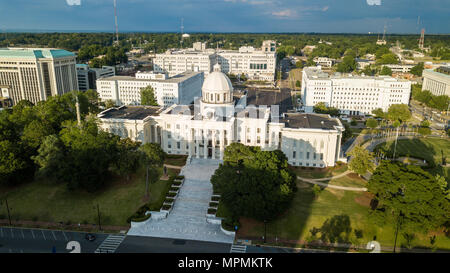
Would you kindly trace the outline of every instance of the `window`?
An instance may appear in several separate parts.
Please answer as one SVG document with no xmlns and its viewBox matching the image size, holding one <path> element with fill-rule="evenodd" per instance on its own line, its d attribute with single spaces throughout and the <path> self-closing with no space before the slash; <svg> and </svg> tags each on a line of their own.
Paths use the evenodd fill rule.
<svg viewBox="0 0 450 273">
<path fill-rule="evenodd" d="M 171 133 L 169 131 L 167 134 L 168 139 L 171 139 Z"/>
<path fill-rule="evenodd" d="M 320 153 L 320 160 L 323 160 L 323 153 Z"/>
<path fill-rule="evenodd" d="M 291 157 L 296 158 L 296 151 L 293 151 L 293 156 Z"/>
<path fill-rule="evenodd" d="M 180 149 L 181 147 L 181 146 L 180 142 L 177 142 L 177 149 Z"/>
<path fill-rule="evenodd" d="M 168 145 L 167 143 L 169 149 L 171 149 L 171 141 L 168 141 Z"/>
<path fill-rule="evenodd" d="M 310 155 L 310 152 L 307 152 L 306 155 L 306 159 L 309 159 Z"/>
</svg>

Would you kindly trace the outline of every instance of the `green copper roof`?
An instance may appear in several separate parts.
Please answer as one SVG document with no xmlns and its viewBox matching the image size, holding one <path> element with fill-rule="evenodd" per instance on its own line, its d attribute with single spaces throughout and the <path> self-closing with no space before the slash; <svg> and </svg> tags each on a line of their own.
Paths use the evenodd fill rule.
<svg viewBox="0 0 450 273">
<path fill-rule="evenodd" d="M 65 50 L 59 49 L 33 49 L 11 48 L 0 48 L 0 58 L 31 58 L 35 59 L 42 58 L 52 58 L 71 57 L 76 55 L 71 52 Z"/>
</svg>

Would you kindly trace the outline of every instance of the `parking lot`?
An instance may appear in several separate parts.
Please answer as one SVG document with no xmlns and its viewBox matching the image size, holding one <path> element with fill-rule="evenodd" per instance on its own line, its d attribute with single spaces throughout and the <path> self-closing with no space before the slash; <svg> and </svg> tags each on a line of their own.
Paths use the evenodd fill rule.
<svg viewBox="0 0 450 273">
<path fill-rule="evenodd" d="M 37 229 L 0 227 L 0 253 L 68 253 L 72 251 L 71 249 L 67 249 L 67 244 L 72 241 L 77 241 L 80 245 L 80 249 L 81 253 L 93 253 L 109 234 L 94 234 L 96 238 L 94 241 L 88 241 L 85 237 L 86 233 L 81 232 L 54 230 Z"/>
</svg>

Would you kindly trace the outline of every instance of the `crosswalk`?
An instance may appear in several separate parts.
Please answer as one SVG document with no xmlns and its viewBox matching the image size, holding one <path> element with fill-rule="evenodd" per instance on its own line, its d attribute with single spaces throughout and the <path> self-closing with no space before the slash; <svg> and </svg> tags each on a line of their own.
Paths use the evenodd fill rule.
<svg viewBox="0 0 450 273">
<path fill-rule="evenodd" d="M 239 245 L 233 244 L 230 250 L 230 253 L 246 253 L 247 246 L 245 245 Z"/>
<path fill-rule="evenodd" d="M 119 246 L 125 238 L 127 236 L 124 234 L 119 234 L 115 235 L 109 235 L 102 243 L 95 252 L 96 253 L 114 253 Z"/>
</svg>

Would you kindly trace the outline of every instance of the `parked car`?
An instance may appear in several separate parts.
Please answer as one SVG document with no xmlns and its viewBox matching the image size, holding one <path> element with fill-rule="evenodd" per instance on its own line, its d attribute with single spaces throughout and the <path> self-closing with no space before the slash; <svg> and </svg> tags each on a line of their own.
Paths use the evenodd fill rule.
<svg viewBox="0 0 450 273">
<path fill-rule="evenodd" d="M 85 240 L 91 241 L 91 242 L 95 240 L 96 239 L 95 235 L 91 234 L 87 233 L 89 234 L 86 234 L 85 238 L 87 239 Z"/>
</svg>

